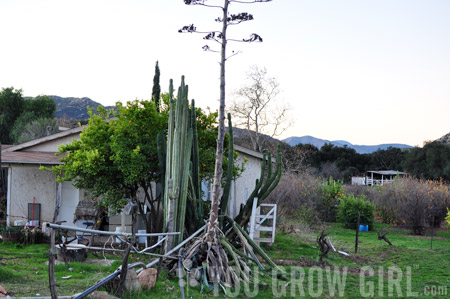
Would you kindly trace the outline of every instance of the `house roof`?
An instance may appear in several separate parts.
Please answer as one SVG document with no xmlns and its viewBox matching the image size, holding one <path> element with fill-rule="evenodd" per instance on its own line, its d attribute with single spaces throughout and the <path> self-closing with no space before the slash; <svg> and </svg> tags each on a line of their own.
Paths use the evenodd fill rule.
<svg viewBox="0 0 450 299">
<path fill-rule="evenodd" d="M 55 152 L 24 152 L 19 151 L 15 152 L 2 152 L 2 163 L 28 164 L 48 164 L 52 165 L 61 164 L 60 159 L 63 155 L 55 156 Z"/>
<path fill-rule="evenodd" d="M 367 171 L 367 173 L 371 173 L 383 175 L 404 175 L 408 173 L 392 170 L 387 170 L 385 171 Z"/>
<path fill-rule="evenodd" d="M 14 145 L 5 144 L 1 144 L 1 149 L 2 151 L 13 146 Z"/>
<path fill-rule="evenodd" d="M 16 145 L 3 149 L 2 148 L 2 152 L 12 152 L 24 150 L 33 146 L 34 146 L 54 140 L 60 138 L 80 133 L 85 127 L 86 126 L 82 126 L 80 127 L 79 127 L 64 131 L 54 134 L 36 139 L 20 144 Z"/>
<path fill-rule="evenodd" d="M 40 138 L 16 145 L 2 145 L 2 162 L 7 163 L 21 163 L 44 164 L 60 164 L 60 156 L 55 156 L 55 152 L 35 152 L 27 151 L 28 148 L 64 137 L 81 133 L 81 132 L 87 125 L 67 130 L 51 135 Z M 245 154 L 263 160 L 263 154 L 238 145 L 234 145 L 234 149 L 239 153 Z M 272 156 L 272 162 L 276 164 L 276 158 Z"/>
<path fill-rule="evenodd" d="M 234 148 L 237 152 L 246 154 L 250 156 L 255 157 L 262 160 L 263 158 L 263 153 L 257 152 L 252 150 L 235 144 L 234 147 Z M 272 162 L 275 163 L 276 163 L 276 158 L 274 157 L 272 157 Z"/>
</svg>

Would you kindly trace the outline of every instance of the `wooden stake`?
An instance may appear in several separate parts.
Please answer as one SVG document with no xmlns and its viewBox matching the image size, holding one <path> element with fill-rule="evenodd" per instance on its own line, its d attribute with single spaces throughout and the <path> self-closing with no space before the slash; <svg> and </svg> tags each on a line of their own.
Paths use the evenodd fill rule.
<svg viewBox="0 0 450 299">
<path fill-rule="evenodd" d="M 357 253 L 358 249 L 358 239 L 359 233 L 360 219 L 360 215 L 358 212 L 358 215 L 356 229 L 355 246 L 355 254 Z"/>
</svg>

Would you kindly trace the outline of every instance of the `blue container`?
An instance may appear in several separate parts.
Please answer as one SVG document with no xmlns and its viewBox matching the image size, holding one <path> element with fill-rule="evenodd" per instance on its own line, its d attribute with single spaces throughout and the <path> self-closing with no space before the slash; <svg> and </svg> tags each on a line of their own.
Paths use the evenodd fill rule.
<svg viewBox="0 0 450 299">
<path fill-rule="evenodd" d="M 360 225 L 359 227 L 359 231 L 362 232 L 368 232 L 368 225 Z"/>
</svg>

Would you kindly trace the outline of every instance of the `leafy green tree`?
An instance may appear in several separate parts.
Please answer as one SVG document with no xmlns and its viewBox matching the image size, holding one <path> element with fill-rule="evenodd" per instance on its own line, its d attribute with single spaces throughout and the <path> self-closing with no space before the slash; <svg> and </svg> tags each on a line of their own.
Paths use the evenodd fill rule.
<svg viewBox="0 0 450 299">
<path fill-rule="evenodd" d="M 58 126 L 55 119 L 49 118 L 39 118 L 31 122 L 26 125 L 25 126 L 17 140 L 18 143 L 22 143 L 39 138 L 57 133 L 59 132 Z"/>
<path fill-rule="evenodd" d="M 440 142 L 435 141 L 425 144 L 423 148 L 413 148 L 406 154 L 403 164 L 404 169 L 409 173 L 419 178 L 430 179 L 443 179 L 450 182 L 450 147 Z"/>
<path fill-rule="evenodd" d="M 10 137 L 10 133 L 15 121 L 23 111 L 24 101 L 22 94 L 22 90 L 17 90 L 12 87 L 8 88 L 2 88 L 0 95 L 0 142 L 3 144 L 8 144 L 12 143 L 12 139 Z"/>
<path fill-rule="evenodd" d="M 138 189 L 144 193 L 144 201 L 149 207 L 150 217 L 144 218 L 147 223 L 147 231 L 161 231 L 162 224 L 160 198 L 159 196 L 154 197 L 152 190 L 152 182 L 159 182 L 160 178 L 159 160 L 157 153 L 157 134 L 167 129 L 168 117 L 167 106 L 163 104 L 161 113 L 156 112 L 156 107 L 153 101 L 136 101 L 125 104 L 116 103 L 116 112 L 108 111 L 101 107 L 97 108 L 96 113 L 89 111 L 90 116 L 88 125 L 80 135 L 80 139 L 59 148 L 59 152 L 67 155 L 60 160 L 65 164 L 51 168 L 53 172 L 59 175 L 59 180 L 72 180 L 76 187 L 90 191 L 94 198 L 99 198 L 99 203 L 114 212 L 120 211 L 130 198 L 136 205 L 143 215 L 142 203 L 136 200 Z M 213 171 L 214 149 L 217 132 L 216 124 L 217 118 L 217 113 L 206 114 L 201 109 L 197 109 L 200 155 L 202 163 L 200 174 L 202 178 L 211 178 Z"/>
<path fill-rule="evenodd" d="M 300 143 L 295 146 L 294 146 L 298 151 L 306 153 L 305 154 L 305 159 L 304 163 L 310 167 L 320 168 L 320 150 L 316 147 L 310 144 L 302 144 Z"/>
<path fill-rule="evenodd" d="M 60 160 L 65 164 L 53 168 L 54 172 L 60 174 L 59 179 L 64 180 L 72 180 L 77 188 L 82 188 L 91 192 L 93 197 L 101 198 L 100 204 L 108 208 L 112 211 L 120 211 L 129 199 L 142 211 L 142 205 L 137 200 L 137 193 L 140 187 L 144 192 L 145 202 L 151 206 L 150 212 L 156 214 L 155 202 L 157 201 L 149 190 L 151 181 L 158 180 L 158 170 L 156 144 L 156 136 L 164 127 L 165 123 L 164 119 L 166 115 L 157 113 L 155 103 L 148 101 L 134 101 L 128 102 L 125 106 L 120 103 L 116 104 L 117 113 L 109 112 L 101 107 L 97 108 L 97 115 L 90 110 L 89 124 L 80 136 L 80 140 L 75 140 L 70 144 L 60 147 L 59 152 L 68 154 Z M 147 229 L 150 231 L 158 225 L 147 222 Z M 156 217 L 149 217 L 154 219 L 157 221 Z"/>
<path fill-rule="evenodd" d="M 359 154 L 353 149 L 346 146 L 342 147 L 335 146 L 331 144 L 327 143 L 320 150 L 319 154 L 320 168 L 324 168 L 324 166 L 329 165 L 335 164 L 339 170 L 340 176 L 344 178 L 345 181 L 349 181 L 352 175 L 356 175 L 362 173 L 366 171 L 370 160 L 367 155 Z"/>
<path fill-rule="evenodd" d="M 379 150 L 369 155 L 370 159 L 370 166 L 371 170 L 395 170 L 402 171 L 403 169 L 402 164 L 405 158 L 406 151 L 398 148 L 389 147 L 388 149 L 384 150 Z"/>
<path fill-rule="evenodd" d="M 12 141 L 12 143 L 16 144 L 19 143 L 19 138 L 27 125 L 36 120 L 36 115 L 31 111 L 27 111 L 21 113 L 14 123 L 13 127 L 11 129 L 10 133 L 10 137 Z"/>
<path fill-rule="evenodd" d="M 52 128 L 51 132 L 57 132 L 54 127 L 56 125 L 48 119 L 52 119 L 56 110 L 56 104 L 49 96 L 38 96 L 34 98 L 28 98 L 23 101 L 22 111 L 15 121 L 10 131 L 10 139 L 12 143 L 21 143 L 25 140 L 28 141 L 37 138 L 42 137 L 46 135 L 47 130 L 43 129 L 38 127 L 43 124 L 43 119 L 47 119 L 45 129 L 49 124 Z M 34 122 L 39 119 L 42 119 L 38 122 Z M 25 131 L 26 126 L 28 131 L 26 133 Z M 33 136 L 40 136 L 38 137 L 31 137 Z M 30 124 L 34 121 L 33 125 Z M 20 137 L 24 134 L 23 138 Z"/>
<path fill-rule="evenodd" d="M 56 110 L 56 103 L 49 97 L 45 95 L 41 95 L 34 98 L 25 99 L 24 106 L 24 112 L 33 112 L 37 119 L 38 118 L 53 118 Z"/>
</svg>

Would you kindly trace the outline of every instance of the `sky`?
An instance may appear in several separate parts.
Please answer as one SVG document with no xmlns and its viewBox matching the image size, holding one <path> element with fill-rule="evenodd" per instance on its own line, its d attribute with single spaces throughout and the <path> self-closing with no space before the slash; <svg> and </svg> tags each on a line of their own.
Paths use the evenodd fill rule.
<svg viewBox="0 0 450 299">
<path fill-rule="evenodd" d="M 255 20 L 230 27 L 229 37 L 241 39 L 255 32 L 262 36 L 263 43 L 229 43 L 228 50 L 241 52 L 227 61 L 227 104 L 233 99 L 232 92 L 244 85 L 247 70 L 253 65 L 266 68 L 269 75 L 278 79 L 281 91 L 277 101 L 291 105 L 291 116 L 294 122 L 279 138 L 308 135 L 329 140 L 346 140 L 354 144 L 374 145 L 384 143 L 400 143 L 422 146 L 424 141 L 434 140 L 450 132 L 450 0 L 274 0 L 268 3 L 244 4 L 231 4 L 230 11 L 234 13 L 245 11 L 253 14 Z M 200 31 L 218 30 L 215 20 L 220 14 L 221 10 L 197 6 L 187 6 L 181 0 L 0 0 L 0 87 L 12 87 L 22 89 L 24 96 L 55 95 L 66 97 L 88 97 L 104 105 L 112 105 L 116 102 L 151 98 L 155 62 L 160 61 L 162 91 L 168 91 L 169 79 L 173 78 L 175 86 L 179 86 L 181 75 L 185 75 L 190 97 L 195 99 L 197 107 L 217 109 L 219 94 L 219 55 L 201 50 L 205 42 L 200 34 L 181 34 L 177 32 L 183 25 L 195 24 Z M 221 4 L 223 0 L 208 0 L 212 4 Z"/>
</svg>

